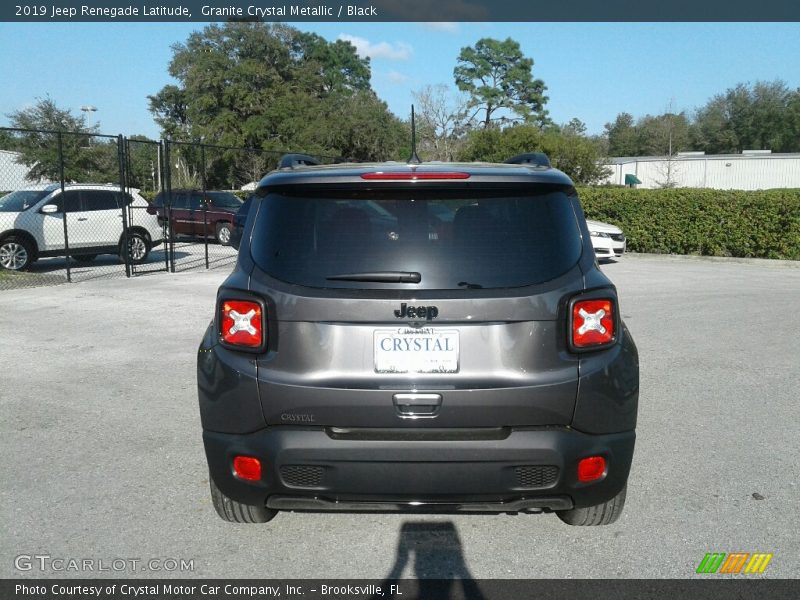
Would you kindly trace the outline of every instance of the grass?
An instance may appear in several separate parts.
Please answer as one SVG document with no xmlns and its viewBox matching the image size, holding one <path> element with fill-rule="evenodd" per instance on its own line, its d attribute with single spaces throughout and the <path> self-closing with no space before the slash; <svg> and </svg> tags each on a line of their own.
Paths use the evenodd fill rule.
<svg viewBox="0 0 800 600">
<path fill-rule="evenodd" d="M 52 274 L 22 272 L 12 271 L 0 268 L 0 290 L 35 287 L 43 285 L 49 285 L 62 283 L 67 280 L 64 276 Z"/>
</svg>

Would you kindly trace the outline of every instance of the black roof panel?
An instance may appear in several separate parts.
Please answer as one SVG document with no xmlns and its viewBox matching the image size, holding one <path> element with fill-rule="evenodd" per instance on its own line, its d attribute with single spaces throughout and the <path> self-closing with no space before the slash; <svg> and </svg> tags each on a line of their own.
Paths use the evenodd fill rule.
<svg viewBox="0 0 800 600">
<path fill-rule="evenodd" d="M 259 189 L 285 185 L 322 184 L 344 184 L 351 183 L 383 185 L 420 185 L 422 181 L 406 180 L 366 181 L 360 176 L 371 173 L 446 173 L 451 172 L 468 173 L 470 177 L 466 179 L 425 180 L 425 184 L 469 185 L 469 183 L 545 183 L 565 185 L 574 185 L 569 177 L 557 169 L 527 165 L 487 163 L 453 163 L 431 162 L 414 165 L 398 162 L 384 162 L 382 163 L 352 163 L 312 166 L 302 166 L 275 170 L 268 174 L 260 181 Z"/>
</svg>

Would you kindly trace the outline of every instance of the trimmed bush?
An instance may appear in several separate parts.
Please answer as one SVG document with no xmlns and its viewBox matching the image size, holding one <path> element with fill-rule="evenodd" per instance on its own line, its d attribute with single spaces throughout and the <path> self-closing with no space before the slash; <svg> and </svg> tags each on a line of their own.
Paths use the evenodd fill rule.
<svg viewBox="0 0 800 600">
<path fill-rule="evenodd" d="M 800 189 L 784 189 L 755 191 L 696 189 L 690 188 L 648 190 L 614 187 L 579 187 L 578 192 L 587 218 L 610 223 L 622 228 L 628 240 L 628 249 L 635 252 L 662 253 L 800 260 Z"/>
</svg>

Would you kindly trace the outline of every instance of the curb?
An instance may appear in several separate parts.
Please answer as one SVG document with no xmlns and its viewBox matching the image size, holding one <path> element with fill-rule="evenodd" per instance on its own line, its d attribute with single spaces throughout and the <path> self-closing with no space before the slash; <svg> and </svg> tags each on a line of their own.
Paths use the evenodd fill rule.
<svg viewBox="0 0 800 600">
<path fill-rule="evenodd" d="M 626 251 L 622 260 L 629 258 L 634 260 L 641 259 L 668 260 L 681 261 L 714 262 L 733 264 L 741 264 L 752 265 L 771 268 L 800 268 L 800 261 L 790 260 L 737 257 L 726 257 L 691 255 L 640 253 L 628 252 Z"/>
</svg>

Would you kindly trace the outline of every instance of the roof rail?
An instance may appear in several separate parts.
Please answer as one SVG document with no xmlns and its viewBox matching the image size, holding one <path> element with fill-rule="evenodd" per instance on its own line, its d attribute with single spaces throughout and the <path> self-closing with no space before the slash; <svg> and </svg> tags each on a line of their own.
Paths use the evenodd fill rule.
<svg viewBox="0 0 800 600">
<path fill-rule="evenodd" d="M 305 154 L 286 154 L 281 157 L 278 166 L 279 169 L 289 168 L 293 168 L 301 166 L 310 166 L 321 165 L 320 161 L 313 157 Z"/>
<path fill-rule="evenodd" d="M 539 167 L 551 167 L 550 161 L 547 155 L 542 152 L 534 152 L 530 153 L 525 153 L 517 155 L 505 161 L 506 164 L 510 164 L 529 165 Z"/>
</svg>

